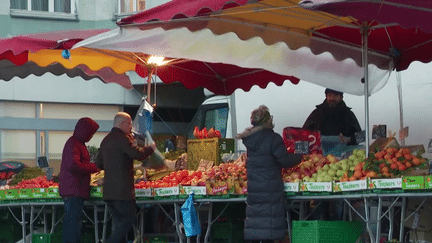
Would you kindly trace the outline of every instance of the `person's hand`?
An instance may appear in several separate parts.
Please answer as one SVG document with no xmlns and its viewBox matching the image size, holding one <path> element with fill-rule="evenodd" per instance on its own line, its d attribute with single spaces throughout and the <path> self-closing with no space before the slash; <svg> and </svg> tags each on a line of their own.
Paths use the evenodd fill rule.
<svg viewBox="0 0 432 243">
<path fill-rule="evenodd" d="M 157 144 L 153 143 L 149 145 L 153 150 L 156 150 L 156 145 Z"/>
<path fill-rule="evenodd" d="M 339 135 L 339 139 L 342 144 L 348 144 L 350 142 L 350 138 L 346 139 L 341 132 Z"/>
</svg>

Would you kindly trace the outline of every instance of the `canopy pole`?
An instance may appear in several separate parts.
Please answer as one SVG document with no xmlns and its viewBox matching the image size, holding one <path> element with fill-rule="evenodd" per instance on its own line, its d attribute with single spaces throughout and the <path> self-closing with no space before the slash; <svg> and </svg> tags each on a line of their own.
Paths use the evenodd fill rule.
<svg viewBox="0 0 432 243">
<path fill-rule="evenodd" d="M 147 96 L 146 101 L 150 103 L 151 87 L 151 81 L 154 70 L 150 65 L 148 68 L 149 69 L 148 73 L 147 88 Z"/>
<path fill-rule="evenodd" d="M 400 130 L 401 132 L 404 128 L 404 126 L 403 119 L 404 121 L 403 114 L 403 110 L 402 93 L 402 80 L 401 74 L 400 72 L 396 72 L 396 76 L 398 93 L 399 103 L 400 121 Z M 399 140 L 401 140 L 401 144 L 403 148 L 405 145 L 405 138 L 403 137 Z"/>
<path fill-rule="evenodd" d="M 365 143 L 366 157 L 368 157 L 369 153 L 369 148 L 370 140 L 369 142 L 370 136 L 369 138 L 370 133 L 369 128 L 369 96 L 368 83 L 369 79 L 368 70 L 368 36 L 369 28 L 367 25 L 363 25 L 362 30 L 361 28 L 362 34 L 362 47 L 363 51 L 362 52 L 362 60 L 364 71 L 364 93 L 365 101 L 364 99 L 365 109 Z"/>
</svg>

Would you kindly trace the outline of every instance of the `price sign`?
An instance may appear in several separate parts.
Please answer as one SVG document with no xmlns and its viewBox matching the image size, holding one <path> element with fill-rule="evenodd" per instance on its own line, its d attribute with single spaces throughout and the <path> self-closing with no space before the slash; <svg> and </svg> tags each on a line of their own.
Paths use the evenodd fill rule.
<svg viewBox="0 0 432 243">
<path fill-rule="evenodd" d="M 46 169 L 46 177 L 48 181 L 54 180 L 53 179 L 53 168 L 50 167 Z"/>
<path fill-rule="evenodd" d="M 355 138 L 357 143 L 359 144 L 363 142 L 365 142 L 365 130 L 358 132 L 355 133 Z"/>
<path fill-rule="evenodd" d="M 408 126 L 404 128 L 399 131 L 399 139 L 402 140 L 408 137 L 408 130 L 409 132 Z"/>
<path fill-rule="evenodd" d="M 372 131 L 372 139 L 375 139 L 379 137 L 384 138 L 386 138 L 387 130 L 387 129 L 386 125 L 374 125 Z"/>
<path fill-rule="evenodd" d="M 295 144 L 295 149 L 294 153 L 299 154 L 308 154 L 309 152 L 309 142 L 307 141 L 296 141 Z"/>
</svg>

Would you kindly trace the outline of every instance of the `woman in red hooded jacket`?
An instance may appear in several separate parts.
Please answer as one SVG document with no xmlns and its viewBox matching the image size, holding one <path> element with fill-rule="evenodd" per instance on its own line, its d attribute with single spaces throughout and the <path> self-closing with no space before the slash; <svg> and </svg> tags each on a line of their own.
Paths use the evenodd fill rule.
<svg viewBox="0 0 432 243">
<path fill-rule="evenodd" d="M 83 217 L 83 213 L 84 201 L 89 197 L 91 173 L 99 172 L 99 170 L 95 164 L 90 162 L 90 156 L 85 143 L 89 141 L 98 129 L 100 127 L 93 119 L 86 117 L 80 119 L 77 123 L 73 134 L 66 142 L 63 150 L 61 166 L 59 177 L 59 193 L 62 197 L 64 201 L 65 213 L 63 221 L 63 242 L 70 243 L 80 242 Z"/>
</svg>

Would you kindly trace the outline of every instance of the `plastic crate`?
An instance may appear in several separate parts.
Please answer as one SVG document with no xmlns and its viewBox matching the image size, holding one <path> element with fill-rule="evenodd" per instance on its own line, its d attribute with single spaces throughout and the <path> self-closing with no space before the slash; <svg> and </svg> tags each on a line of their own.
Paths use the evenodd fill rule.
<svg viewBox="0 0 432 243">
<path fill-rule="evenodd" d="M 202 159 L 213 161 L 214 165 L 218 165 L 222 162 L 221 156 L 225 153 L 229 153 L 234 151 L 234 139 L 222 138 L 212 138 L 208 139 L 189 139 L 187 142 L 187 152 L 188 170 L 196 170 L 198 167 L 201 160 Z"/>
<path fill-rule="evenodd" d="M 214 243 L 240 243 L 244 242 L 243 231 L 243 225 L 239 223 L 227 222 L 217 222 L 211 225 L 211 242 Z"/>
<path fill-rule="evenodd" d="M 157 236 L 149 236 L 149 237 L 144 239 L 144 243 L 167 243 L 168 241 L 168 240 L 167 236 L 161 235 Z"/>
<path fill-rule="evenodd" d="M 293 221 L 292 232 L 292 243 L 355 243 L 357 239 L 358 239 L 362 232 L 362 223 L 358 221 Z"/>
<path fill-rule="evenodd" d="M 32 243 L 62 243 L 62 234 L 57 233 L 53 234 L 45 233 L 40 233 L 38 234 L 33 234 L 32 237 Z"/>
</svg>

